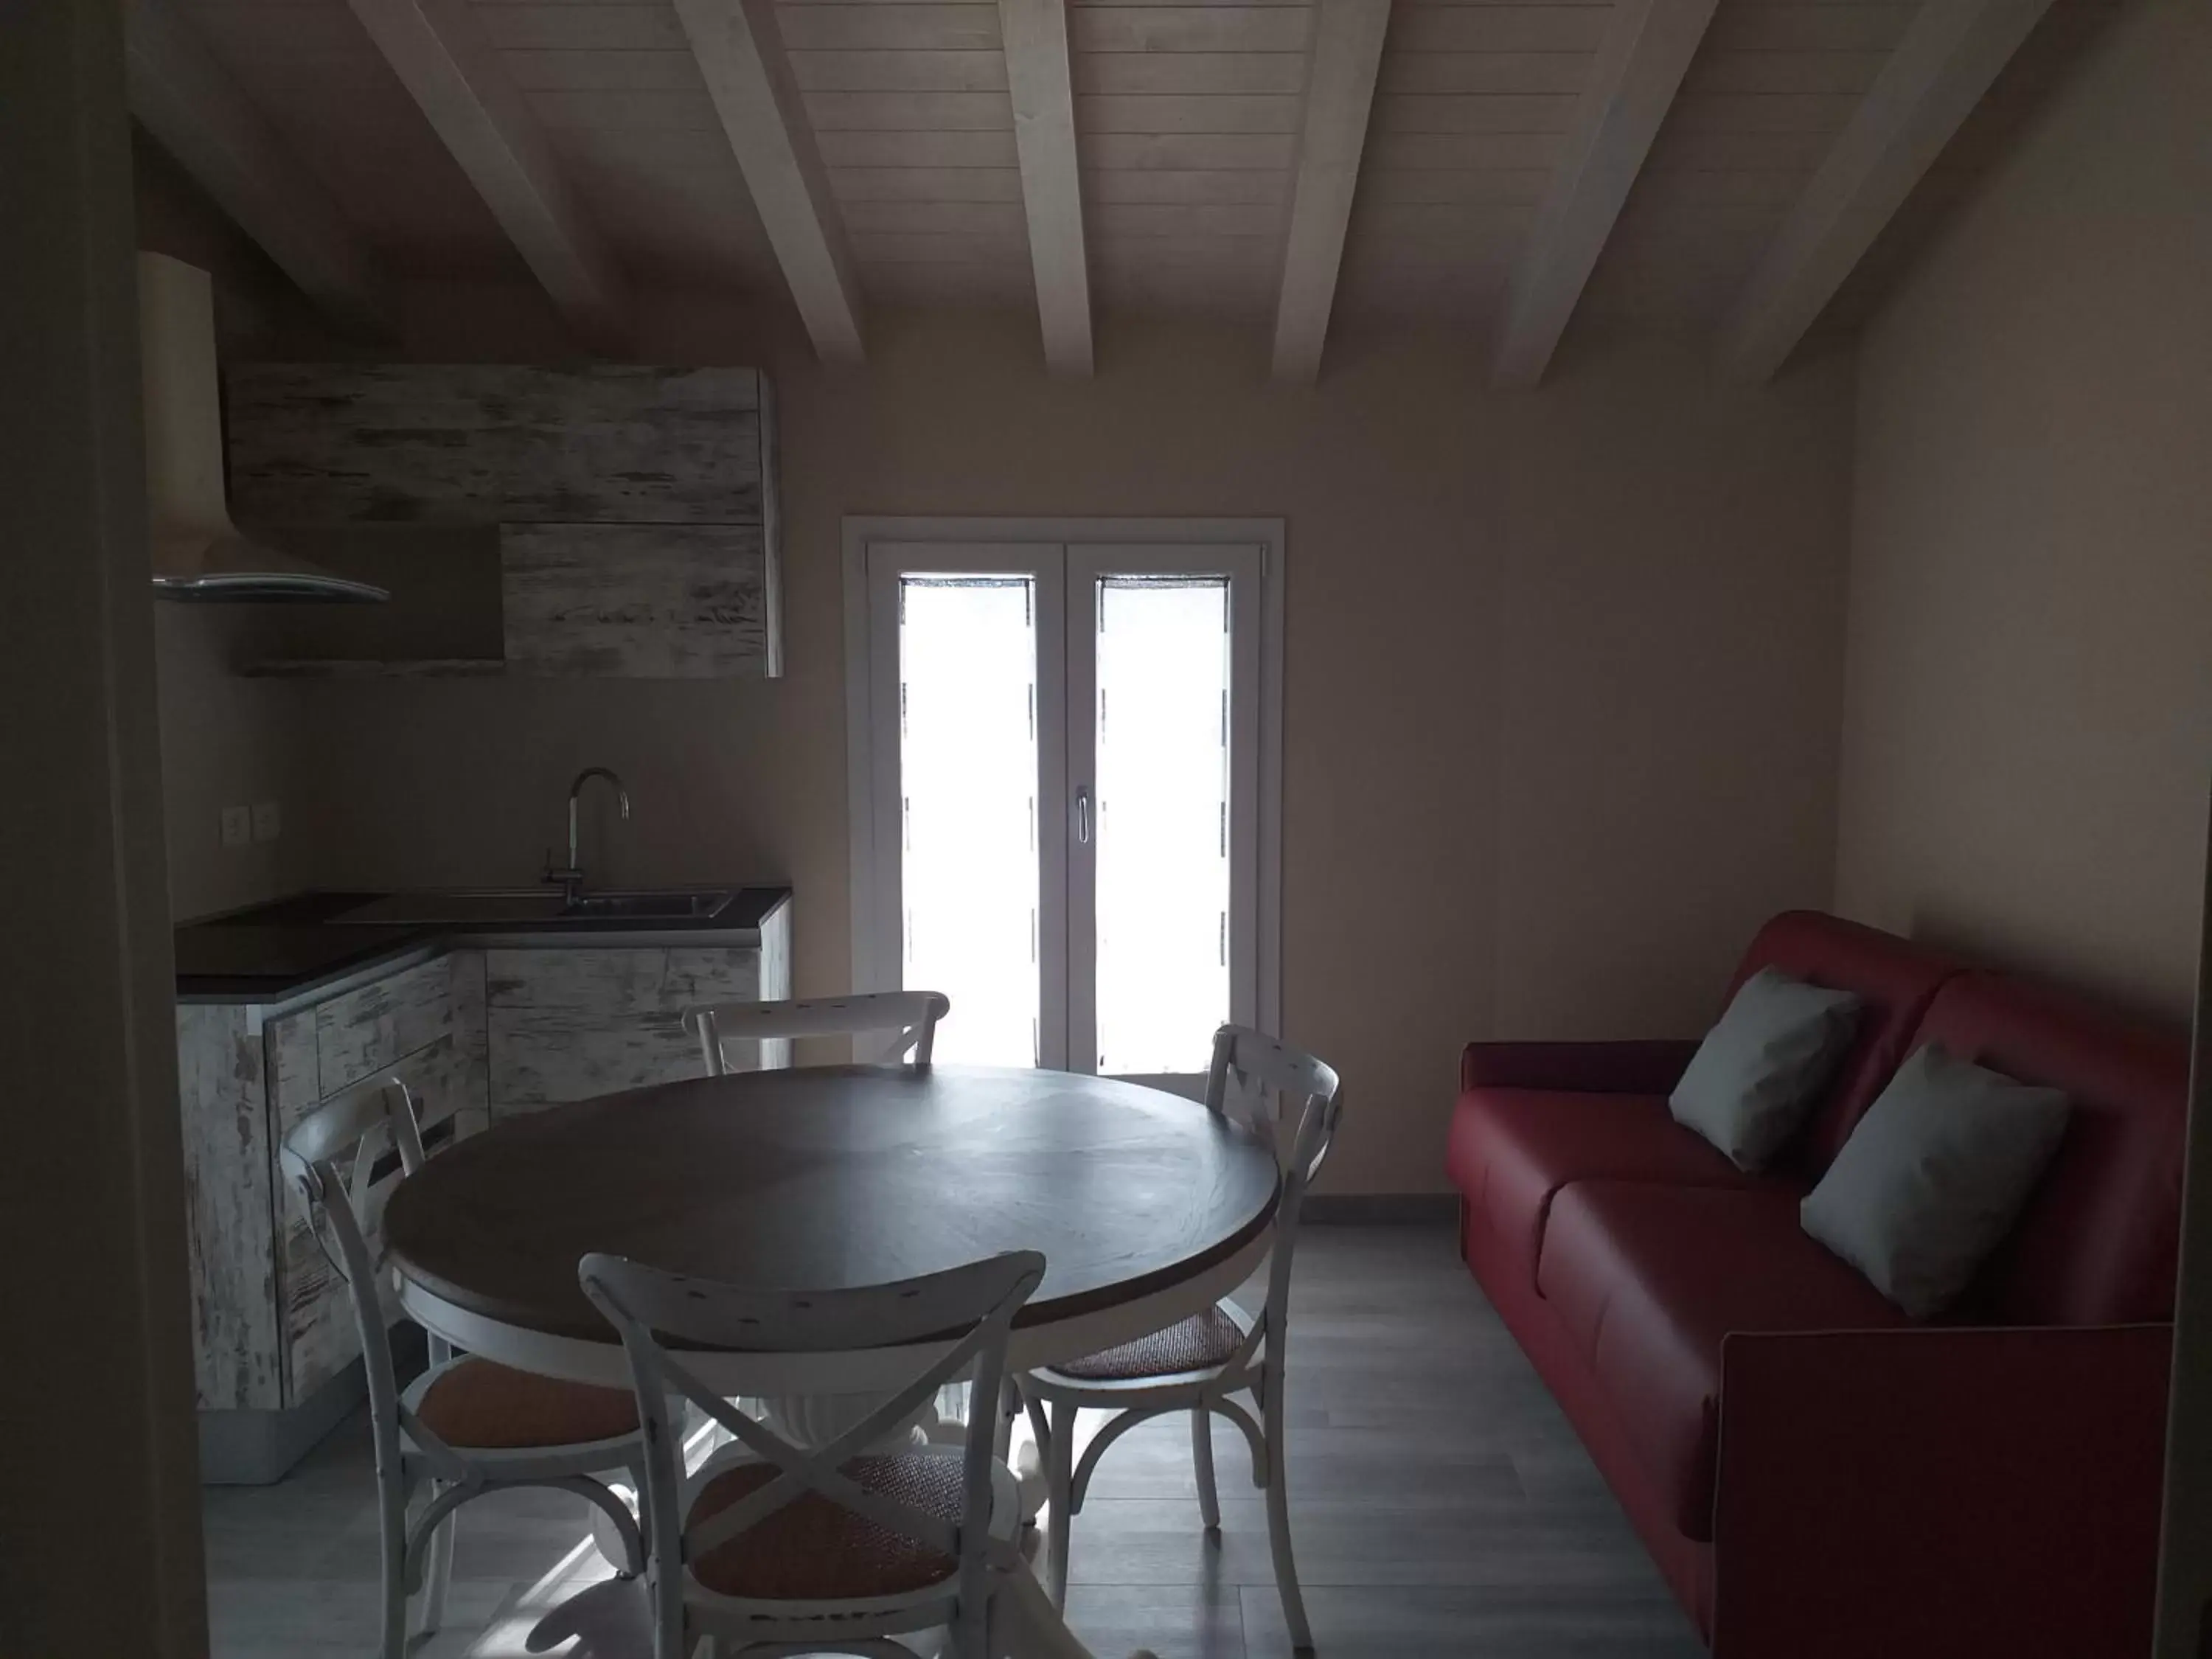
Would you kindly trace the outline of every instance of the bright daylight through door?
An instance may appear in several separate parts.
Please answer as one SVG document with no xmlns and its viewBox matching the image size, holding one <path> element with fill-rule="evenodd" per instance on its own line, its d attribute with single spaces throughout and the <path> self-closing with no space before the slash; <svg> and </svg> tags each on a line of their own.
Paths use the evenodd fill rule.
<svg viewBox="0 0 2212 1659">
<path fill-rule="evenodd" d="M 906 986 L 946 991 L 961 1015 L 940 1029 L 934 1050 L 940 1059 L 1016 1066 L 1037 1065 L 1040 1051 L 1038 794 L 1035 583 L 1026 577 L 907 575 L 899 585 L 902 972 Z"/>
<path fill-rule="evenodd" d="M 1230 583 L 1226 578 L 1106 576 L 1096 582 L 1096 742 L 1097 1070 L 1103 1074 L 1189 1073 L 1204 1068 L 1212 1031 L 1230 1013 Z"/>
<path fill-rule="evenodd" d="M 1216 1025 L 1255 1016 L 1260 550 L 1253 546 L 935 545 L 872 545 L 868 556 L 876 949 L 903 987 L 945 991 L 953 1007 L 938 1033 L 936 1055 L 947 1061 L 1050 1066 L 1188 1084 L 1204 1074 Z"/>
</svg>

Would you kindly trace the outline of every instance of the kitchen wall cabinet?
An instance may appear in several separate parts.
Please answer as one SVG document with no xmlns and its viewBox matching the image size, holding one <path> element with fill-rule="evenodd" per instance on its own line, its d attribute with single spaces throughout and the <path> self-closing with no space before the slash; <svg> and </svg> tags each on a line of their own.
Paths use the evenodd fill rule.
<svg viewBox="0 0 2212 1659">
<path fill-rule="evenodd" d="M 781 674 L 775 405 L 767 377 L 752 369 L 246 362 L 225 373 L 230 501 L 242 525 L 276 538 L 335 530 L 481 529 L 498 542 L 502 657 L 426 661 L 283 660 L 258 672 L 353 676 L 376 671 L 435 674 L 500 672 L 641 678 L 760 678 Z"/>
<path fill-rule="evenodd" d="M 511 671 L 544 674 L 646 678 L 724 678 L 780 674 L 773 572 L 762 526 L 738 525 L 562 524 L 501 526 L 500 535 L 505 659 Z"/>
<path fill-rule="evenodd" d="M 766 377 L 752 368 L 604 365 L 572 368 L 501 364 L 234 363 L 224 374 L 230 504 L 241 524 L 295 527 L 361 524 L 491 525 L 579 521 L 757 525 L 775 519 L 773 403 Z"/>
</svg>

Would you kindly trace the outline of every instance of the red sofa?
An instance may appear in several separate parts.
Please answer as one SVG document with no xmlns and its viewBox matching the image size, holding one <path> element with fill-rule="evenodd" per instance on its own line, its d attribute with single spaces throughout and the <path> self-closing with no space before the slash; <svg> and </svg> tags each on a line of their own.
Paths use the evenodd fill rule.
<svg viewBox="0 0 2212 1659">
<path fill-rule="evenodd" d="M 1467 1048 L 1448 1152 L 1467 1263 L 1565 1411 L 1670 1584 L 1719 1659 L 2142 1656 L 2150 1637 L 2187 1080 L 2186 1042 L 2043 987 L 1966 966 L 1904 939 L 1815 912 L 1778 915 L 1754 939 L 1729 988 L 1766 965 L 1863 999 L 1856 1045 L 1805 1129 L 1770 1171 L 1749 1176 L 1669 1116 L 1666 1102 L 1696 1042 L 1476 1043 Z M 2012 1235 L 1960 1305 L 1935 1323 L 1914 1323 L 1800 1228 L 1796 1207 L 1903 1058 L 1929 1040 L 2019 1079 L 2064 1089 L 2075 1107 L 2064 1142 Z"/>
</svg>

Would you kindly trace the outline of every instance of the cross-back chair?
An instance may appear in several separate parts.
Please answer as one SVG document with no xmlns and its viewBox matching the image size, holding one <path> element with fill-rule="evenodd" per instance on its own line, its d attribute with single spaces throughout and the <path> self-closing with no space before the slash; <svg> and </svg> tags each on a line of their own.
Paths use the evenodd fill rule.
<svg viewBox="0 0 2212 1659">
<path fill-rule="evenodd" d="M 303 1192 L 319 1243 L 347 1283 L 359 1333 L 368 1390 L 378 1492 L 382 1571 L 381 1659 L 404 1659 L 410 1643 L 409 1597 L 422 1592 L 424 1635 L 441 1626 L 450 1576 L 455 1511 L 470 1500 L 499 1488 L 531 1485 L 570 1491 L 603 1511 L 636 1572 L 643 1565 L 639 1530 L 625 1503 L 596 1476 L 623 1470 L 641 1481 L 645 1451 L 635 1402 L 629 1391 L 558 1382 L 459 1353 L 433 1336 L 430 1368 L 401 1391 L 387 1329 L 397 1311 L 394 1278 L 383 1262 L 380 1221 L 391 1190 L 424 1164 L 424 1146 L 411 1092 L 397 1076 L 378 1076 L 353 1087 L 305 1117 L 283 1139 L 282 1160 Z M 417 1496 L 426 1500 L 410 1520 Z"/>
<path fill-rule="evenodd" d="M 1310 1650 L 1312 1640 L 1295 1573 L 1285 1478 L 1284 1368 L 1289 1289 L 1304 1197 L 1329 1153 L 1343 1109 L 1340 1079 L 1325 1062 L 1255 1030 L 1224 1024 L 1216 1032 L 1205 1102 L 1207 1110 L 1249 1127 L 1273 1147 L 1283 1169 L 1265 1302 L 1255 1316 L 1228 1298 L 1158 1333 L 1066 1364 L 1024 1374 L 1018 1382 L 1048 1474 L 1050 1589 L 1055 1603 L 1065 1602 L 1071 1524 L 1102 1456 L 1128 1430 L 1161 1415 L 1188 1412 L 1201 1517 L 1208 1531 L 1220 1526 L 1210 1427 L 1212 1416 L 1224 1417 L 1243 1431 L 1252 1454 L 1254 1483 L 1265 1490 L 1273 1563 L 1294 1647 Z M 1076 1413 L 1084 1407 L 1115 1413 L 1075 1458 Z M 1259 1418 L 1232 1396 L 1250 1395 Z M 1280 1103 L 1273 1113 L 1264 1109 L 1270 1095 Z"/>
<path fill-rule="evenodd" d="M 1043 1256 L 1019 1251 L 899 1283 L 825 1292 L 748 1291 L 595 1253 L 580 1264 L 583 1291 L 618 1331 L 630 1362 L 646 1438 L 647 1582 L 656 1659 L 684 1659 L 703 1636 L 716 1641 L 715 1651 L 836 1652 L 912 1659 L 894 1636 L 947 1626 L 954 1659 L 985 1659 L 994 1597 L 1026 1569 L 1015 1550 L 1022 1518 L 1016 1480 L 994 1452 L 992 1413 L 976 1413 L 960 1445 L 884 1446 L 947 1382 L 969 1376 L 981 1398 L 995 1398 L 1003 1381 L 1010 1322 L 1043 1276 Z M 918 1345 L 912 1379 L 819 1449 L 796 1445 L 701 1380 L 685 1362 L 684 1347 L 765 1353 L 849 1352 Z M 682 1466 L 680 1423 L 669 1414 L 672 1399 L 688 1399 L 733 1437 L 687 1479 Z"/>
<path fill-rule="evenodd" d="M 784 1042 L 798 1037 L 891 1034 L 891 1042 L 875 1058 L 886 1064 L 910 1058 L 916 1066 L 930 1065 L 936 1024 L 949 1012 L 949 1000 L 939 992 L 900 991 L 779 1002 L 735 1002 L 703 1006 L 687 1011 L 684 1022 L 697 1036 L 708 1074 L 720 1077 L 732 1070 L 724 1045 L 732 1042 Z"/>
</svg>

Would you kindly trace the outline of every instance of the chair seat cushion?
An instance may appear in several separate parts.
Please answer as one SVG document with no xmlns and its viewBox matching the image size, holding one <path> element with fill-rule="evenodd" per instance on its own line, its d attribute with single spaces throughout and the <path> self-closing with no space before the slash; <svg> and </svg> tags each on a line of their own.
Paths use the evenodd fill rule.
<svg viewBox="0 0 2212 1659">
<path fill-rule="evenodd" d="M 1575 1182 L 1604 1179 L 1744 1188 L 1765 1184 L 1765 1178 L 1746 1174 L 1697 1134 L 1673 1121 L 1664 1095 L 1593 1093 L 1480 1086 L 1462 1094 L 1455 1110 L 1448 1158 L 1448 1171 L 1468 1203 L 1472 1218 L 1522 1263 L 1533 1287 L 1547 1218 L 1555 1194 Z"/>
<path fill-rule="evenodd" d="M 1244 1331 L 1218 1305 L 1146 1336 L 1053 1367 L 1060 1374 L 1082 1381 L 1130 1381 L 1171 1376 L 1223 1364 L 1234 1357 L 1244 1339 Z"/>
<path fill-rule="evenodd" d="M 517 1370 L 481 1358 L 464 1357 L 432 1376 L 413 1407 L 414 1415 L 428 1431 L 454 1449 L 529 1449 L 589 1443 L 636 1434 L 641 1425 L 635 1396 L 630 1390 L 572 1382 Z"/>
<path fill-rule="evenodd" d="M 771 1601 L 837 1601 L 895 1595 L 929 1588 L 955 1577 L 957 1560 L 921 1540 L 849 1510 L 819 1492 L 807 1492 L 732 1538 L 704 1552 L 690 1563 L 690 1573 L 706 1589 L 732 1597 Z M 842 1466 L 842 1473 L 864 1489 L 884 1495 L 957 1526 L 963 1510 L 963 1461 L 959 1455 L 926 1453 L 859 1457 Z M 686 1527 L 694 1528 L 780 1476 L 777 1465 L 746 1460 L 709 1477 L 692 1501 Z"/>
<path fill-rule="evenodd" d="M 1889 1328 L 1910 1322 L 1858 1273 L 1802 1231 L 1796 1193 L 1786 1188 L 1735 1189 L 1595 1182 L 1574 1184 L 1557 1194 L 1544 1237 L 1537 1286 L 1566 1328 L 1601 1398 L 1656 1480 L 1674 1497 L 1676 1526 L 1692 1540 L 1711 1540 L 1720 1406 L 1722 1344 L 1729 1334 Z"/>
</svg>

